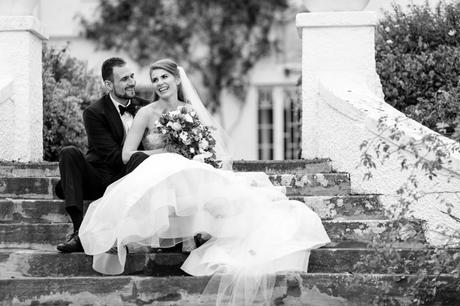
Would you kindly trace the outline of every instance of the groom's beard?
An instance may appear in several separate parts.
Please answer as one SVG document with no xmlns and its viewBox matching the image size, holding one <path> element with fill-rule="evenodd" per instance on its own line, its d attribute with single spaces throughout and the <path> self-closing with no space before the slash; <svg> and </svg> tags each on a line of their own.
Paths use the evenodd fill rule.
<svg viewBox="0 0 460 306">
<path fill-rule="evenodd" d="M 117 92 L 116 88 L 115 90 L 114 88 L 113 95 L 116 97 L 122 99 L 130 99 L 134 97 L 135 95 L 135 87 L 133 86 L 129 87 L 127 87 L 123 93 Z M 133 93 L 128 93 L 128 92 L 132 92 Z M 128 90 L 131 89 L 133 90 Z"/>
</svg>

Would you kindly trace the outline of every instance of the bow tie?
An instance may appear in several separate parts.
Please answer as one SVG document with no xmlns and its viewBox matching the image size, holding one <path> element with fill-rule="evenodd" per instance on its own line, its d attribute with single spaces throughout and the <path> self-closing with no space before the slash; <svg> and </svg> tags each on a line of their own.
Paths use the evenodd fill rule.
<svg viewBox="0 0 460 306">
<path fill-rule="evenodd" d="M 120 115 L 122 115 L 126 112 L 130 113 L 133 117 L 134 117 L 136 110 L 136 109 L 133 103 L 130 103 L 127 107 L 120 105 L 118 105 L 119 111 L 120 111 Z"/>
</svg>

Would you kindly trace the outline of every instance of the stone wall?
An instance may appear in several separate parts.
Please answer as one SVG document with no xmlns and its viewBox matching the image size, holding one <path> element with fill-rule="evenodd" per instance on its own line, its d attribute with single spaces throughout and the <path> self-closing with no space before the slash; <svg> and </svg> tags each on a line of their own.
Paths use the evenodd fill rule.
<svg viewBox="0 0 460 306">
<path fill-rule="evenodd" d="M 0 117 L 1 121 L 0 148 L 0 160 L 33 161 L 43 160 L 43 113 L 42 103 L 43 99 L 42 88 L 42 41 L 48 38 L 38 19 L 32 16 L 0 16 L 0 64 Z"/>
<path fill-rule="evenodd" d="M 397 120 L 401 121 L 400 128 L 407 136 L 400 141 L 411 139 L 419 140 L 425 135 L 434 132 L 419 124 L 385 103 L 379 79 L 375 69 L 374 28 L 377 18 L 373 12 L 342 12 L 340 13 L 306 13 L 297 15 L 297 25 L 301 33 L 303 42 L 302 75 L 303 113 L 303 158 L 330 157 L 336 170 L 350 173 L 353 193 L 382 193 L 382 200 L 387 207 L 398 202 L 397 190 L 413 175 L 418 179 L 418 192 L 423 196 L 412 209 L 415 216 L 428 221 L 427 226 L 427 238 L 434 244 L 443 244 L 446 240 L 444 236 L 438 234 L 440 227 L 449 232 L 460 229 L 460 224 L 446 215 L 447 209 L 446 203 L 458 204 L 460 189 L 460 153 L 453 154 L 451 163 L 439 171 L 440 175 L 431 181 L 423 170 L 401 171 L 401 161 L 406 158 L 409 164 L 416 161 L 417 156 L 408 151 L 404 151 L 380 164 L 378 163 L 371 180 L 364 180 L 365 168 L 360 166 L 361 153 L 360 146 L 364 140 L 380 139 L 389 143 L 389 151 L 398 149 L 398 143 L 382 136 L 378 128 L 378 120 L 386 115 L 390 122 Z M 456 143 L 437 134 L 446 146 L 452 146 Z M 453 211 L 454 215 L 460 216 L 460 208 L 457 204 Z M 426 152 L 426 160 L 434 159 L 433 156 Z"/>
</svg>

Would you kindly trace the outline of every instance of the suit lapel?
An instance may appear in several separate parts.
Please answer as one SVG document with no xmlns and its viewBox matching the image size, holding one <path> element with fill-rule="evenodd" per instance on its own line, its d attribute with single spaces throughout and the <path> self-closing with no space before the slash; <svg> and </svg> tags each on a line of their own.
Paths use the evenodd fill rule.
<svg viewBox="0 0 460 306">
<path fill-rule="evenodd" d="M 104 96 L 104 106 L 107 119 L 110 126 L 110 129 L 114 131 L 118 142 L 122 144 L 124 137 L 124 129 L 123 124 L 118 112 L 115 107 L 109 95 L 108 94 Z"/>
</svg>

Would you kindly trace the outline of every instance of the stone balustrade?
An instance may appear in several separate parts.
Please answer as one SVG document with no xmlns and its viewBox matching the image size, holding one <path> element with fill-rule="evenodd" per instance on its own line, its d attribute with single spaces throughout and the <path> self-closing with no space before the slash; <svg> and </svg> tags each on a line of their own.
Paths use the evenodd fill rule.
<svg viewBox="0 0 460 306">
<path fill-rule="evenodd" d="M 460 209 L 456 192 L 460 192 L 460 154 L 454 153 L 451 157 L 451 163 L 440 170 L 440 175 L 430 180 L 424 170 L 401 171 L 401 160 L 406 159 L 408 164 L 414 163 L 419 157 L 407 150 L 393 156 L 382 164 L 378 163 L 371 180 L 363 180 L 366 169 L 360 165 L 361 155 L 360 145 L 366 140 L 379 139 L 389 144 L 389 151 L 395 151 L 401 143 L 410 139 L 419 141 L 427 134 L 434 134 L 448 147 L 455 146 L 455 142 L 439 135 L 409 118 L 384 102 L 380 81 L 376 72 L 374 30 L 377 21 L 376 14 L 372 12 L 321 12 L 297 14 L 297 26 L 302 38 L 302 93 L 303 97 L 302 148 L 303 158 L 331 158 L 334 169 L 350 173 L 353 193 L 375 193 L 383 195 L 382 200 L 387 207 L 397 203 L 398 196 L 395 191 L 408 181 L 410 175 L 415 175 L 418 181 L 418 191 L 424 195 L 412 209 L 415 216 L 428 221 L 427 228 L 427 238 L 434 244 L 441 244 L 445 242 L 445 235 L 439 235 L 440 227 L 448 232 L 458 230 L 459 224 L 445 214 L 448 208 L 445 203 L 454 203 L 454 215 L 460 215 Z M 406 137 L 397 142 L 382 134 L 378 126 L 379 119 L 385 116 L 391 124 L 396 121 L 400 122 L 399 127 Z M 427 160 L 434 160 L 435 156 L 427 152 L 421 152 Z"/>
</svg>

